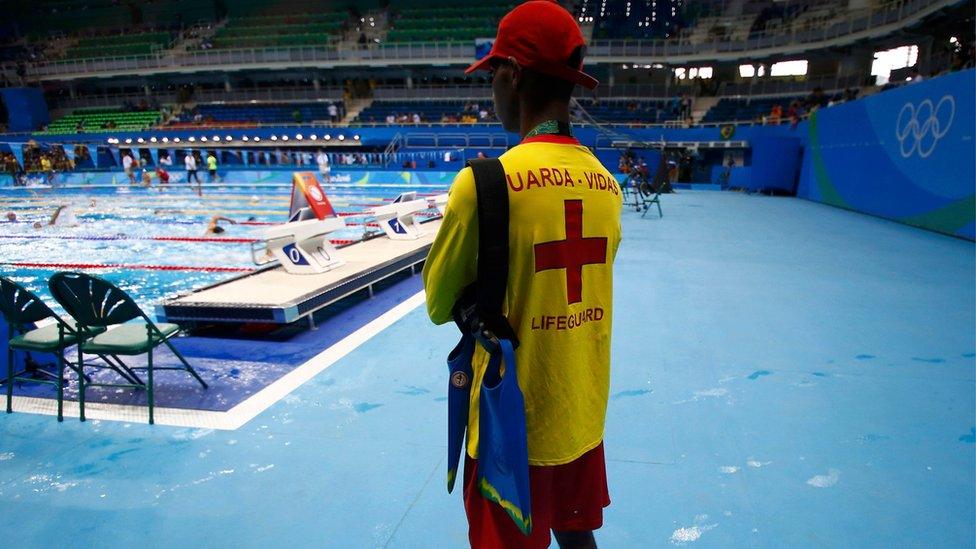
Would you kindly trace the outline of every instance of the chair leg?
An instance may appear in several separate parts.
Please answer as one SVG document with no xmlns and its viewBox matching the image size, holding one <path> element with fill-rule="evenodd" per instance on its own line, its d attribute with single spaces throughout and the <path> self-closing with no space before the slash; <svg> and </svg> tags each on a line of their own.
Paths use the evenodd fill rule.
<svg viewBox="0 0 976 549">
<path fill-rule="evenodd" d="M 70 360 L 66 357 L 63 357 L 65 362 L 65 366 L 76 373 L 79 377 L 84 376 L 87 382 L 91 383 L 91 378 L 83 373 L 83 365 L 76 364 Z"/>
<path fill-rule="evenodd" d="M 122 377 L 131 383 L 139 385 L 146 385 L 121 359 L 114 355 L 106 355 L 98 354 L 99 358 L 103 360 L 107 364 Z M 114 359 L 114 363 L 110 358 L 110 357 Z"/>
<path fill-rule="evenodd" d="M 79 405 L 79 418 L 82 422 L 86 421 L 85 412 L 85 402 L 86 380 L 84 375 L 80 375 L 78 379 L 79 389 L 78 397 Z M 83 358 L 83 354 L 80 343 L 78 346 L 78 363 L 80 371 L 83 373 L 83 367 L 84 363 Z"/>
<path fill-rule="evenodd" d="M 12 413 L 12 400 L 14 377 L 14 350 L 8 347 L 7 359 L 8 365 L 7 369 L 6 388 L 6 413 Z"/>
<path fill-rule="evenodd" d="M 57 387 L 57 420 L 62 423 L 63 420 L 63 407 L 64 385 L 64 378 L 65 360 L 62 352 L 58 352 L 57 358 L 58 378 L 56 381 Z"/>
<path fill-rule="evenodd" d="M 207 389 L 208 386 L 182 355 L 170 342 L 171 341 L 167 340 L 165 342 L 167 346 L 177 357 L 184 365 L 189 373 L 201 384 L 203 388 Z"/>
<path fill-rule="evenodd" d="M 655 200 L 657 207 L 657 208 L 659 212 L 659 218 L 663 218 L 663 212 L 662 214 L 659 198 Z"/>
<path fill-rule="evenodd" d="M 154 402 L 153 379 L 153 351 L 151 348 L 148 353 L 147 362 L 147 377 L 148 381 L 147 390 L 149 420 L 149 424 L 154 424 Z"/>
</svg>

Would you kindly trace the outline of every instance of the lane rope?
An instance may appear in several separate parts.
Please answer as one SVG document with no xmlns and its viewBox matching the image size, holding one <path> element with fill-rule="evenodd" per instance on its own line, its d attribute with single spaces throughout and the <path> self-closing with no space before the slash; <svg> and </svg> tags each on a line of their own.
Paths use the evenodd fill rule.
<svg viewBox="0 0 976 549">
<path fill-rule="evenodd" d="M 5 262 L 0 265 L 25 268 L 83 269 L 81 270 L 110 269 L 164 271 L 216 272 L 239 273 L 255 272 L 256 268 L 242 267 L 203 266 L 160 265 L 142 264 L 113 264 L 91 263 L 61 263 L 29 262 Z"/>
<path fill-rule="evenodd" d="M 241 243 L 248 244 L 262 241 L 262 239 L 248 238 L 193 237 L 189 236 L 166 236 L 144 237 L 134 237 L 123 235 L 116 235 L 112 236 L 104 235 L 79 236 L 75 235 L 0 235 L 0 239 L 48 240 L 50 239 L 69 240 L 104 241 L 131 240 L 144 241 L 184 242 L 203 243 Z M 329 239 L 332 244 L 338 246 L 348 245 L 360 241 L 355 239 Z"/>
</svg>

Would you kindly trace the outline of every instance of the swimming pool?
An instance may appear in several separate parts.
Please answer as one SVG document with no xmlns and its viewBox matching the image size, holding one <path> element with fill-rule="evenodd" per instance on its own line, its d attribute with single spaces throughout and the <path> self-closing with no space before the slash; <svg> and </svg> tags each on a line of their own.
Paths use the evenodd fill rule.
<svg viewBox="0 0 976 549">
<path fill-rule="evenodd" d="M 202 197 L 186 187 L 155 188 L 103 187 L 48 189 L 1 189 L 0 211 L 16 213 L 17 222 L 0 222 L 0 271 L 48 299 L 47 279 L 58 270 L 75 270 L 103 276 L 128 291 L 147 312 L 164 299 L 256 268 L 251 257 L 251 246 L 263 227 L 287 221 L 291 185 L 267 186 L 222 184 L 218 186 L 205 186 Z M 407 189 L 400 185 L 371 184 L 367 187 L 325 186 L 328 196 L 340 216 L 360 213 L 370 206 L 381 205 Z M 376 230 L 369 218 L 349 217 L 346 229 L 330 234 L 338 242 L 357 240 Z M 46 225 L 59 205 L 67 205 L 78 222 L 72 226 Z M 220 223 L 227 230 L 219 235 L 205 235 L 208 220 L 215 214 L 235 220 L 238 224 Z M 423 187 L 424 194 L 446 192 L 446 187 Z M 44 224 L 40 230 L 33 227 L 35 221 Z"/>
</svg>

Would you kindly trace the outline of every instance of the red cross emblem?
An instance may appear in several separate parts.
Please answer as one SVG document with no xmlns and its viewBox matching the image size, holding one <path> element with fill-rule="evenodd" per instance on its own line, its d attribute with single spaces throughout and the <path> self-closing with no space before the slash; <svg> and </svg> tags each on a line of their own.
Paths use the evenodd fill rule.
<svg viewBox="0 0 976 549">
<path fill-rule="evenodd" d="M 601 264 L 606 262 L 607 244 L 607 237 L 582 237 L 582 220 L 583 200 L 566 200 L 564 203 L 566 240 L 535 244 L 535 272 L 553 269 L 566 269 L 566 277 L 568 304 L 582 302 L 582 266 L 589 264 Z"/>
</svg>

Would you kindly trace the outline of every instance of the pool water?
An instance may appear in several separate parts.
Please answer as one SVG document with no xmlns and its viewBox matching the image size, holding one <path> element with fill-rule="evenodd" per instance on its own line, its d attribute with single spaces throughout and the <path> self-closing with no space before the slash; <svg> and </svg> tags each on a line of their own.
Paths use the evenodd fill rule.
<svg viewBox="0 0 976 549">
<path fill-rule="evenodd" d="M 164 299 L 252 270 L 251 241 L 258 239 L 263 228 L 287 221 L 291 192 L 290 186 L 279 187 L 227 186 L 205 190 L 202 197 L 186 188 L 151 189 L 105 188 L 69 189 L 3 189 L 0 193 L 0 210 L 4 215 L 0 224 L 0 272 L 48 299 L 47 280 L 57 270 L 74 270 L 102 276 L 123 288 L 149 313 Z M 361 213 L 369 207 L 384 204 L 405 189 L 393 186 L 372 185 L 362 188 L 324 188 L 339 215 Z M 367 225 L 369 218 L 349 217 L 347 229 L 331 233 L 330 237 L 339 240 L 357 240 L 378 229 Z M 52 214 L 59 205 L 68 205 L 77 222 L 73 226 L 47 225 Z M 220 222 L 226 231 L 219 235 L 205 235 L 208 221 L 215 214 L 239 222 L 235 224 Z M 6 223 L 6 212 L 15 212 L 18 222 Z M 447 191 L 425 187 L 424 194 Z M 41 229 L 33 228 L 35 221 L 44 224 Z"/>
</svg>

